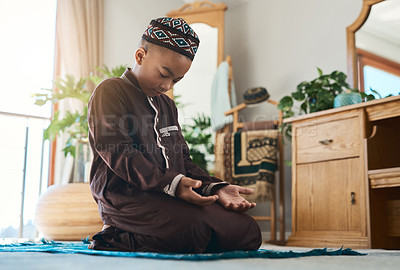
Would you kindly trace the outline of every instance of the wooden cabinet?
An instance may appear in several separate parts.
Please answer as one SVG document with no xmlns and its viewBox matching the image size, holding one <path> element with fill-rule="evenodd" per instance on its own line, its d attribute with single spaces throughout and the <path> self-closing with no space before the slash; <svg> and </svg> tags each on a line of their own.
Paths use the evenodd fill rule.
<svg viewBox="0 0 400 270">
<path fill-rule="evenodd" d="M 298 246 L 325 247 L 378 248 L 400 248 L 400 187 L 400 97 L 392 97 L 287 119 L 286 122 L 292 123 L 292 234 L 288 241 L 288 245 Z"/>
</svg>

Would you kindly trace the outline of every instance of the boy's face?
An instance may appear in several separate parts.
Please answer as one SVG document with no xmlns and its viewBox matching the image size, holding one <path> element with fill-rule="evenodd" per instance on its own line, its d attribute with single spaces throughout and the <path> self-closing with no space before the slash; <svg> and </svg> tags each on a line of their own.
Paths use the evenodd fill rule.
<svg viewBox="0 0 400 270">
<path fill-rule="evenodd" d="M 150 97 L 158 96 L 169 90 L 178 82 L 182 79 L 191 66 L 192 61 L 188 58 L 180 54 L 166 48 L 157 46 L 154 48 L 150 49 L 146 52 L 143 48 L 139 48 L 136 54 L 136 61 L 139 67 L 137 75 L 137 79 L 144 94 Z M 143 50 L 140 55 L 139 50 Z"/>
</svg>

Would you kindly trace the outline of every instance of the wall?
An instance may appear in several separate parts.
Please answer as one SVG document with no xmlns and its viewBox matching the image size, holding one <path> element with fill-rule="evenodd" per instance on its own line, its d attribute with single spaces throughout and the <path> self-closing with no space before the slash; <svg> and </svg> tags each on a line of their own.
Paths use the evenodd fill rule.
<svg viewBox="0 0 400 270">
<path fill-rule="evenodd" d="M 315 67 L 319 67 L 327 73 L 337 69 L 346 72 L 346 27 L 353 23 L 360 13 L 363 0 L 269 0 L 233 1 L 229 0 L 225 20 L 225 52 L 232 57 L 238 103 L 242 102 L 242 95 L 247 88 L 258 86 L 265 86 L 271 94 L 271 99 L 278 100 L 293 91 L 298 83 L 305 80 L 313 80 L 318 74 Z M 109 67 L 121 64 L 133 65 L 133 54 L 141 35 L 151 18 L 161 16 L 173 9 L 179 8 L 184 2 L 177 0 L 160 1 L 154 0 L 143 1 L 121 0 L 105 0 L 105 62 Z M 276 112 L 272 106 L 266 103 L 253 108 L 246 108 L 240 118 L 247 120 L 256 120 L 271 119 Z M 291 226 L 291 168 L 286 166 L 285 170 L 286 200 L 286 227 L 290 232 Z M 286 142 L 285 149 L 285 160 L 291 160 L 290 142 Z M 259 213 L 264 210 L 260 208 L 255 212 Z"/>
<path fill-rule="evenodd" d="M 131 67 L 134 62 L 134 53 L 144 31 L 152 19 L 164 16 L 169 11 L 180 8 L 183 4 L 182 0 L 170 0 L 166 1 L 158 0 L 104 0 L 104 59 L 104 63 L 109 67 L 113 67 L 119 65 L 126 65 Z"/>
</svg>

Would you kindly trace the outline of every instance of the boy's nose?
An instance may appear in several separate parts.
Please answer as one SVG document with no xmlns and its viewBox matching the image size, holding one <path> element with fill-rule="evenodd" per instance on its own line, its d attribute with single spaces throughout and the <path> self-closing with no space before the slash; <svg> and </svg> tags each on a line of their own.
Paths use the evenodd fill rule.
<svg viewBox="0 0 400 270">
<path fill-rule="evenodd" d="M 162 90 L 165 92 L 171 89 L 173 85 L 173 82 L 171 81 L 165 81 L 167 82 L 163 82 L 163 84 L 161 86 Z"/>
</svg>

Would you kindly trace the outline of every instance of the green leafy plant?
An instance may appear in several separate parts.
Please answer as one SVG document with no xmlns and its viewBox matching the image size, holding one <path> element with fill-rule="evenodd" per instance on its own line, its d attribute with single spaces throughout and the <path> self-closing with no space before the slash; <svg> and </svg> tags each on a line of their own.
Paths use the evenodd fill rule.
<svg viewBox="0 0 400 270">
<path fill-rule="evenodd" d="M 103 80 L 106 78 L 116 77 L 120 77 L 124 72 L 126 70 L 126 66 L 122 65 L 117 66 L 111 69 L 104 65 L 104 67 L 102 68 L 96 68 L 96 70 L 100 72 L 102 76 L 99 76 L 93 75 L 89 77 L 89 80 L 96 85 L 97 85 Z"/>
<path fill-rule="evenodd" d="M 198 114 L 196 117 L 192 118 L 192 124 L 182 124 L 182 132 L 183 136 L 189 147 L 189 152 L 193 162 L 201 168 L 211 173 L 208 169 L 208 164 L 207 159 L 210 155 L 214 155 L 214 150 L 213 135 L 211 127 L 211 118 L 203 113 L 204 114 Z M 174 101 L 177 108 L 181 110 L 188 104 L 181 102 L 181 95 L 174 95 Z"/>
<path fill-rule="evenodd" d="M 364 101 L 368 101 L 376 99 L 375 95 L 374 94 L 376 94 L 379 99 L 382 98 L 381 94 L 377 91 L 371 88 L 370 89 L 370 90 L 373 94 L 367 94 L 364 92 L 360 92 L 361 96 Z M 389 96 L 391 96 L 390 94 Z"/>
<path fill-rule="evenodd" d="M 363 101 L 368 101 L 373 100 L 377 98 L 379 99 L 393 96 L 395 95 L 391 94 L 390 94 L 384 97 L 376 90 L 375 90 L 370 87 L 370 92 L 372 92 L 372 94 L 367 94 L 364 92 L 360 92 L 361 98 L 362 96 Z M 400 92 L 397 94 L 400 95 Z"/>
<path fill-rule="evenodd" d="M 211 121 L 210 117 L 200 113 L 197 117 L 193 118 L 193 124 L 184 124 L 182 127 L 182 132 L 185 139 L 188 144 L 190 150 L 189 151 L 191 157 L 194 163 L 208 172 L 207 155 L 213 155 L 214 153 L 213 135 L 211 131 Z"/>
<path fill-rule="evenodd" d="M 80 111 L 76 110 L 75 112 L 67 111 L 61 120 L 59 111 L 54 112 L 52 119 L 44 134 L 44 139 L 53 141 L 58 134 L 66 132 L 69 136 L 63 151 L 66 156 L 69 152 L 74 158 L 76 153 L 75 144 L 78 141 L 83 141 L 87 139 L 88 135 L 88 124 L 87 120 L 88 102 L 91 94 L 87 87 L 88 83 L 98 84 L 104 79 L 110 77 L 120 77 L 127 67 L 121 65 L 110 70 L 108 67 L 98 68 L 97 69 L 103 76 L 88 76 L 90 77 L 76 79 L 70 75 L 66 75 L 65 78 L 57 78 L 53 83 L 55 88 L 49 89 L 43 89 L 44 93 L 37 93 L 33 95 L 36 105 L 41 106 L 45 105 L 48 101 L 54 104 L 64 99 L 69 98 L 75 99 L 82 102 L 83 109 Z"/>
<path fill-rule="evenodd" d="M 347 75 L 342 72 L 336 70 L 329 74 L 323 74 L 323 71 L 319 68 L 317 68 L 319 76 L 311 81 L 304 81 L 297 85 L 296 91 L 292 92 L 290 96 L 284 96 L 279 102 L 278 107 L 283 113 L 283 117 L 286 118 L 291 117 L 297 114 L 306 114 L 333 108 L 334 98 L 339 94 L 350 88 L 350 87 L 346 82 Z M 291 125 L 285 123 L 282 127 L 286 137 L 291 138 Z M 293 109 L 296 101 L 300 106 L 299 111 L 295 112 Z M 355 89 L 351 89 L 351 91 L 359 91 Z"/>
</svg>

